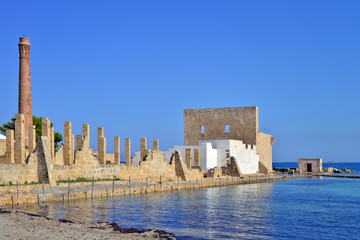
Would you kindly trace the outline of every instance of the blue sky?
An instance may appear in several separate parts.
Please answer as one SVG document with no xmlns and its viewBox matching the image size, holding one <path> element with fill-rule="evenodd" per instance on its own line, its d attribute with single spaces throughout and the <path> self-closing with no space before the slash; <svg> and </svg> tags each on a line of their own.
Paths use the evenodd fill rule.
<svg viewBox="0 0 360 240">
<path fill-rule="evenodd" d="M 160 139 L 160 149 L 165 150 L 175 145 L 183 145 L 183 109 L 189 108 L 259 106 L 259 129 L 278 138 L 273 147 L 273 161 L 295 161 L 302 157 L 321 157 L 326 161 L 360 161 L 360 115 L 358 105 L 360 101 L 360 30 L 360 1 L 229 1 L 0 1 L 0 74 L 2 110 L 0 116 L 0 123 L 8 121 L 17 112 L 18 82 L 18 41 L 21 36 L 28 36 L 32 45 L 31 62 L 34 115 L 48 117 L 54 124 L 56 131 L 63 132 L 63 121 L 72 121 L 74 134 L 81 134 L 81 123 L 89 123 L 91 130 L 91 146 L 96 150 L 96 127 L 104 127 L 109 152 L 113 152 L 113 136 L 121 136 L 121 150 L 124 150 L 124 137 L 131 137 L 133 151 L 140 149 L 140 137 L 148 137 L 148 147 L 152 147 L 152 139 Z"/>
</svg>

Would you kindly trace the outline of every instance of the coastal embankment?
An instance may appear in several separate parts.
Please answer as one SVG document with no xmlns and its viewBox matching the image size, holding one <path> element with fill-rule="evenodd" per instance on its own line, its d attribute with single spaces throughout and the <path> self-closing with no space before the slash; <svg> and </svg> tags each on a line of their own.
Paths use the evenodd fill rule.
<svg viewBox="0 0 360 240">
<path fill-rule="evenodd" d="M 173 191 L 179 191 L 189 189 L 197 189 L 213 187 L 218 187 L 230 185 L 248 184 L 275 181 L 281 181 L 299 177 L 295 176 L 268 174 L 254 174 L 241 177 L 232 177 L 228 176 L 196 179 L 195 181 L 183 181 L 179 178 L 175 179 L 169 179 L 159 176 L 159 181 L 149 181 L 145 179 L 134 182 L 130 179 L 115 179 L 103 181 L 99 180 L 95 181 L 79 182 L 73 181 L 57 183 L 57 186 L 51 188 L 49 184 L 21 185 L 17 184 L 13 185 L 0 187 L 0 206 L 17 206 L 35 203 L 43 203 L 49 201 L 68 201 L 72 199 L 80 199 L 103 198 L 128 195 L 143 194 L 147 194 L 152 192 Z"/>
</svg>

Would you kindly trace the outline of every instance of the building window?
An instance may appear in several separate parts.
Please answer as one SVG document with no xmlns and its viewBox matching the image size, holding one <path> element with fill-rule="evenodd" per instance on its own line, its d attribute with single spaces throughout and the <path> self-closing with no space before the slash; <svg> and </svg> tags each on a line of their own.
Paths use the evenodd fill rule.
<svg viewBox="0 0 360 240">
<path fill-rule="evenodd" d="M 225 133 L 229 133 L 230 131 L 230 125 L 225 125 Z"/>
<path fill-rule="evenodd" d="M 253 145 L 251 145 L 251 149 L 253 149 Z"/>
<path fill-rule="evenodd" d="M 206 133 L 205 132 L 205 126 L 204 125 L 200 126 L 201 135 L 202 134 Z"/>
<path fill-rule="evenodd" d="M 245 148 L 248 149 L 248 144 L 246 144 Z"/>
</svg>

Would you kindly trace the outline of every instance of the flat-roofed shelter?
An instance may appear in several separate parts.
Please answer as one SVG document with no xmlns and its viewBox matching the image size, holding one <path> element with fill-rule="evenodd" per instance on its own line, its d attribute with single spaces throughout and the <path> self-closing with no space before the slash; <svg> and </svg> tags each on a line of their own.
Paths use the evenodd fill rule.
<svg viewBox="0 0 360 240">
<path fill-rule="evenodd" d="M 301 174 L 302 173 L 320 173 L 322 170 L 322 158 L 304 158 L 302 159 L 298 159 L 298 166 Z"/>
</svg>

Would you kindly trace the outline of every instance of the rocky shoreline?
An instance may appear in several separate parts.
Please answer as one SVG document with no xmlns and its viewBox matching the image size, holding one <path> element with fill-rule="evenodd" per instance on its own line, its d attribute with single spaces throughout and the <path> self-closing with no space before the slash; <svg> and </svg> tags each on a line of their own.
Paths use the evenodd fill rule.
<svg viewBox="0 0 360 240">
<path fill-rule="evenodd" d="M 33 214 L 16 211 L 17 210 L 0 209 L 0 239 L 118 239 L 129 240 L 166 239 L 170 240 L 175 239 L 174 234 L 161 230 L 156 229 L 142 230 L 131 228 L 121 228 L 115 222 L 109 223 L 110 222 L 87 223 L 75 222 L 63 219 L 59 220 L 49 218 Z"/>
</svg>

